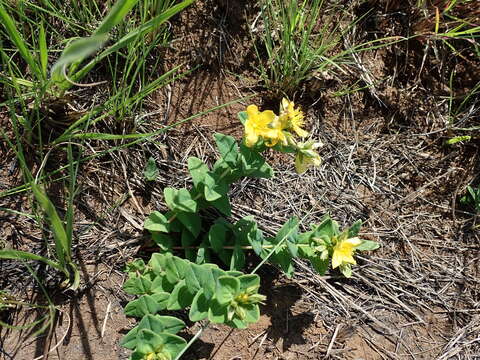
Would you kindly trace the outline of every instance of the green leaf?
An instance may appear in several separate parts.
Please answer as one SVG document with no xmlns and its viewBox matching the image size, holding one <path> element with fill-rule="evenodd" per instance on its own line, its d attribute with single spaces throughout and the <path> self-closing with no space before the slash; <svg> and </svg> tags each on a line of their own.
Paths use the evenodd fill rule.
<svg viewBox="0 0 480 360">
<path fill-rule="evenodd" d="M 195 261 L 195 263 L 199 264 L 203 264 L 207 262 L 211 262 L 210 255 L 211 252 L 209 244 L 204 239 L 200 244 L 198 247 L 196 256 Z"/>
<path fill-rule="evenodd" d="M 131 278 L 126 281 L 123 285 L 123 289 L 126 293 L 131 294 L 138 295 L 149 294 L 151 290 L 152 286 L 152 281 L 147 278 L 144 276 L 140 276 L 132 278 Z"/>
<path fill-rule="evenodd" d="M 198 237 L 201 231 L 201 219 L 199 215 L 195 213 L 190 213 L 180 212 L 176 214 L 178 219 L 182 224 L 195 238 Z"/>
<path fill-rule="evenodd" d="M 259 306 L 256 304 L 248 304 L 244 306 L 243 306 L 245 310 L 246 314 L 246 318 L 244 320 L 249 323 L 254 323 L 258 321 L 260 317 L 260 313 Z"/>
<path fill-rule="evenodd" d="M 190 157 L 188 160 L 188 168 L 194 184 L 196 188 L 197 187 L 204 182 L 204 179 L 209 170 L 206 164 L 203 163 L 199 158 L 195 157 Z"/>
<path fill-rule="evenodd" d="M 259 256 L 261 256 L 262 252 L 264 251 L 263 247 L 264 241 L 264 237 L 262 232 L 258 227 L 256 223 L 254 221 L 254 225 L 251 228 L 247 235 L 247 239 L 250 244 L 253 248 L 254 252 Z"/>
<path fill-rule="evenodd" d="M 340 271 L 346 278 L 350 278 L 352 275 L 352 270 L 350 264 L 346 264 L 344 265 L 340 265 L 339 269 Z"/>
<path fill-rule="evenodd" d="M 195 264 L 191 264 L 188 270 L 187 268 L 185 279 L 187 285 L 189 289 L 192 293 L 201 289 L 202 289 L 204 294 L 207 299 L 211 299 L 215 293 L 215 287 L 216 281 L 213 274 L 212 269 L 213 267 L 209 264 L 199 265 Z"/>
<path fill-rule="evenodd" d="M 138 324 L 138 325 L 128 332 L 121 340 L 120 345 L 126 348 L 133 350 L 137 345 L 137 335 L 140 330 L 145 329 L 151 330 L 155 333 L 159 333 L 164 332 L 172 334 L 175 334 L 181 330 L 185 327 L 185 323 L 181 320 L 171 316 L 164 316 L 148 314 L 147 313 Z"/>
<path fill-rule="evenodd" d="M 164 328 L 162 332 L 170 333 L 171 334 L 175 334 L 182 330 L 184 327 L 185 329 L 185 324 L 182 320 L 175 317 L 169 316 L 162 316 L 156 315 L 155 317 L 159 320 Z"/>
<path fill-rule="evenodd" d="M 238 146 L 235 139 L 233 137 L 229 136 L 219 133 L 215 133 L 214 136 L 216 143 L 218 149 L 223 159 L 231 168 L 235 168 L 237 166 L 239 150 Z"/>
<path fill-rule="evenodd" d="M 98 35 L 93 35 L 89 37 L 82 38 L 72 41 L 63 51 L 60 57 L 51 69 L 52 77 L 55 81 L 59 82 L 64 80 L 63 69 L 73 63 L 80 62 L 100 49 L 108 39 L 108 35 L 104 34 L 100 34 Z"/>
<path fill-rule="evenodd" d="M 243 111 L 238 113 L 238 117 L 240 121 L 243 124 L 241 125 L 245 125 L 245 123 L 248 118 L 247 112 L 245 111 Z"/>
<path fill-rule="evenodd" d="M 247 322 L 242 320 L 237 317 L 235 317 L 231 320 L 233 321 L 226 321 L 228 322 L 224 323 L 232 328 L 242 329 L 246 329 L 248 326 Z"/>
<path fill-rule="evenodd" d="M 209 304 L 209 300 L 205 296 L 202 289 L 196 293 L 196 294 L 192 301 L 191 307 L 189 313 L 189 317 L 190 321 L 194 321 L 194 322 L 203 320 L 203 319 L 207 318 L 208 314 Z"/>
<path fill-rule="evenodd" d="M 165 213 L 165 217 L 168 219 L 169 223 L 169 227 L 170 231 L 168 232 L 176 232 L 180 233 L 182 231 L 183 227 L 182 223 L 177 219 L 177 212 L 171 211 L 169 211 Z"/>
<path fill-rule="evenodd" d="M 138 351 L 134 351 L 131 355 L 129 359 L 130 360 L 145 360 L 144 354 Z"/>
<path fill-rule="evenodd" d="M 244 251 L 241 246 L 242 245 L 236 244 L 233 250 L 233 251 L 230 263 L 230 270 L 239 270 L 244 268 L 245 264 L 245 256 Z"/>
<path fill-rule="evenodd" d="M 186 341 L 182 338 L 176 335 L 163 332 L 159 333 L 156 333 L 148 329 L 141 329 L 137 335 L 137 351 L 145 355 L 152 352 L 159 353 L 165 357 L 160 359 L 175 359 L 178 354 L 186 347 Z"/>
<path fill-rule="evenodd" d="M 174 284 L 169 283 L 167 279 L 165 274 L 160 274 L 162 275 L 154 276 L 157 274 L 152 274 L 153 278 L 153 279 L 150 291 L 152 293 L 159 293 L 164 292 L 171 293 L 174 287 Z"/>
<path fill-rule="evenodd" d="M 147 181 L 155 181 L 159 174 L 159 170 L 153 157 L 150 157 L 147 162 L 145 169 L 143 173 L 144 177 Z"/>
<path fill-rule="evenodd" d="M 156 275 L 160 275 L 164 273 L 166 267 L 166 263 L 168 258 L 168 255 L 159 253 L 153 253 L 150 260 L 148 264 Z"/>
<path fill-rule="evenodd" d="M 245 304 L 247 305 L 242 305 L 242 308 L 245 313 L 245 319 L 240 319 L 236 314 L 231 321 L 225 323 L 233 328 L 237 328 L 244 329 L 248 326 L 249 323 L 254 323 L 258 321 L 260 317 L 260 313 L 259 306 L 255 304 Z"/>
<path fill-rule="evenodd" d="M 226 236 L 228 229 L 223 223 L 215 223 L 215 224 L 211 226 L 209 231 L 208 234 L 208 240 L 213 249 L 216 253 L 220 253 L 224 251 L 224 247 L 226 244 Z"/>
<path fill-rule="evenodd" d="M 467 135 L 465 136 L 457 136 L 453 138 L 449 139 L 445 141 L 445 144 L 450 145 L 460 142 L 466 141 L 470 141 L 471 140 L 471 136 Z"/>
<path fill-rule="evenodd" d="M 151 295 L 144 295 L 137 299 L 129 302 L 125 307 L 124 311 L 127 316 L 142 317 L 148 314 L 155 314 L 160 311 L 165 309 L 167 304 L 168 299 L 171 294 L 165 293 L 158 293 Z"/>
<path fill-rule="evenodd" d="M 184 189 L 165 188 L 164 191 L 165 202 L 170 209 L 174 211 L 183 212 L 195 213 L 197 210 L 197 202 L 192 199 L 191 195 L 188 190 Z"/>
<path fill-rule="evenodd" d="M 260 278 L 258 275 L 254 274 L 246 274 L 238 277 L 238 279 L 240 283 L 240 291 L 244 291 L 250 288 L 257 288 L 257 290 L 260 286 Z"/>
<path fill-rule="evenodd" d="M 166 233 L 170 232 L 170 224 L 168 220 L 165 215 L 162 214 L 158 211 L 153 211 L 146 220 L 144 224 L 144 228 L 149 231 L 156 232 L 162 232 Z"/>
<path fill-rule="evenodd" d="M 226 216 L 231 216 L 231 206 L 229 200 L 227 196 L 222 196 L 222 197 L 214 201 L 210 202 L 210 204 L 220 211 L 220 212 Z"/>
<path fill-rule="evenodd" d="M 240 288 L 240 282 L 237 278 L 229 276 L 222 276 L 217 279 L 218 284 L 216 290 L 216 298 L 219 304 L 226 304 L 231 302 L 239 292 Z"/>
<path fill-rule="evenodd" d="M 165 333 L 162 333 L 159 335 L 163 337 L 164 347 L 164 352 L 170 355 L 172 360 L 177 358 L 177 357 L 183 349 L 187 346 L 187 342 L 182 338 L 176 335 L 169 334 Z"/>
<path fill-rule="evenodd" d="M 139 273 L 143 273 L 143 270 L 144 272 L 146 266 L 144 261 L 142 260 L 144 259 L 137 259 L 131 262 L 126 265 L 126 272 L 127 272 L 129 276 L 136 276 L 138 272 Z"/>
<path fill-rule="evenodd" d="M 33 55 L 27 47 L 27 44 L 18 30 L 14 21 L 10 16 L 4 7 L 2 2 L 0 2 L 0 21 L 5 28 L 7 32 L 8 38 L 15 46 L 20 54 L 29 66 L 30 70 L 34 72 L 41 79 L 41 71 Z"/>
<path fill-rule="evenodd" d="M 157 346 L 161 345 L 161 338 L 156 334 L 152 331 L 147 329 L 141 329 L 137 334 L 137 351 L 144 355 L 154 352 Z"/>
<path fill-rule="evenodd" d="M 55 241 L 56 255 L 61 266 L 65 269 L 67 262 L 70 262 L 71 258 L 71 239 L 67 235 L 63 223 L 58 214 L 53 204 L 40 188 L 40 187 L 32 183 L 31 187 L 37 201 L 46 215 L 51 227 Z"/>
<path fill-rule="evenodd" d="M 309 258 L 309 259 L 313 267 L 319 275 L 324 275 L 328 269 L 329 265 L 329 259 L 322 260 L 319 256 L 313 256 Z"/>
<path fill-rule="evenodd" d="M 40 261 L 62 272 L 66 270 L 59 264 L 49 259 L 32 253 L 16 250 L 5 249 L 0 251 L 0 259 L 19 260 L 29 260 Z"/>
<path fill-rule="evenodd" d="M 195 262 L 196 258 L 196 253 L 195 249 L 192 248 L 195 243 L 196 237 L 194 237 L 192 233 L 186 229 L 185 228 L 182 232 L 181 239 L 181 243 L 185 253 L 185 258 L 189 260 L 190 261 Z"/>
<path fill-rule="evenodd" d="M 177 257 L 170 254 L 166 254 L 165 268 L 165 272 L 167 279 L 171 284 L 175 284 L 180 281 L 184 279 L 189 265 L 188 261 Z"/>
<path fill-rule="evenodd" d="M 358 220 L 349 228 L 348 233 L 348 238 L 356 237 L 358 234 L 362 225 L 362 221 L 360 220 Z"/>
<path fill-rule="evenodd" d="M 229 276 L 238 277 L 244 274 L 242 273 L 244 272 L 233 270 L 228 270 L 230 271 L 225 271 L 225 274 Z"/>
<path fill-rule="evenodd" d="M 168 301 L 167 308 L 169 310 L 178 310 L 183 309 L 191 305 L 194 295 L 188 291 L 190 290 L 186 287 L 185 279 L 176 284 L 172 292 Z"/>
<path fill-rule="evenodd" d="M 380 246 L 381 245 L 377 242 L 368 240 L 362 240 L 362 242 L 359 246 L 355 247 L 355 250 L 362 251 L 369 251 L 378 249 Z"/>
<path fill-rule="evenodd" d="M 261 154 L 254 150 L 247 147 L 243 144 L 241 144 L 240 149 L 242 169 L 242 175 L 257 178 L 269 178 L 273 177 L 273 170 L 265 161 Z"/>
<path fill-rule="evenodd" d="M 204 182 L 204 195 L 206 200 L 210 202 L 214 201 L 226 195 L 229 189 L 228 184 L 224 181 L 217 175 L 210 172 L 205 175 Z"/>
<path fill-rule="evenodd" d="M 218 302 L 217 299 L 213 299 L 210 304 L 210 306 L 208 310 L 208 319 L 213 323 L 226 323 L 228 320 L 228 304 L 223 305 Z"/>
<path fill-rule="evenodd" d="M 152 238 L 156 245 L 158 245 L 162 251 L 171 251 L 172 247 L 173 247 L 174 243 L 173 239 L 169 236 L 165 234 L 155 232 L 153 233 L 152 234 Z"/>
<path fill-rule="evenodd" d="M 108 14 L 103 20 L 99 27 L 96 30 L 94 34 L 97 35 L 106 34 L 110 31 L 123 20 L 126 15 L 136 4 L 139 0 L 117 0 L 114 5 L 111 9 Z"/>
<path fill-rule="evenodd" d="M 45 29 L 43 22 L 40 23 L 39 34 L 39 55 L 41 70 L 44 79 L 47 79 L 48 57 L 48 52 L 46 36 Z"/>
<path fill-rule="evenodd" d="M 284 224 L 277 234 L 275 238 L 275 242 L 278 243 L 282 241 L 286 244 L 292 256 L 296 257 L 298 252 L 298 247 L 296 246 L 298 233 L 298 229 L 299 221 L 297 217 L 292 217 Z"/>
<path fill-rule="evenodd" d="M 326 239 L 330 241 L 330 240 L 333 236 L 338 235 L 338 227 L 336 227 L 334 222 L 329 216 L 325 216 L 323 220 L 321 222 L 314 230 L 313 237 L 322 238 Z"/>
<path fill-rule="evenodd" d="M 273 262 L 274 262 L 278 263 L 289 279 L 293 274 L 294 272 L 294 267 L 292 262 L 292 257 L 286 246 L 285 244 L 285 246 L 281 246 L 271 258 Z"/>
</svg>

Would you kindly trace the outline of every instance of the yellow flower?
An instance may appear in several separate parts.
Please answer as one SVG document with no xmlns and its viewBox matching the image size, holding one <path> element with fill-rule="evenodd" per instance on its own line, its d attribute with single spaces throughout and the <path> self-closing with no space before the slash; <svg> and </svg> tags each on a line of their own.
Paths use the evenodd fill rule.
<svg viewBox="0 0 480 360">
<path fill-rule="evenodd" d="M 149 353 L 145 355 L 145 360 L 152 360 L 156 359 L 156 354 L 152 352 Z"/>
<path fill-rule="evenodd" d="M 280 118 L 284 128 L 287 129 L 292 129 L 296 134 L 302 138 L 308 136 L 308 132 L 301 128 L 304 124 L 304 115 L 302 111 L 297 108 L 295 110 L 295 105 L 293 101 L 289 101 L 289 100 L 283 97 L 280 107 Z"/>
<path fill-rule="evenodd" d="M 285 145 L 287 145 L 287 138 L 284 132 L 283 131 L 284 129 L 280 120 L 278 116 L 275 116 L 274 120 L 269 124 L 269 129 L 268 133 L 264 134 L 263 136 L 265 140 L 265 144 L 268 146 L 274 146 L 279 142 Z"/>
<path fill-rule="evenodd" d="M 245 122 L 245 143 L 247 147 L 253 147 L 258 141 L 260 136 L 264 139 L 267 146 L 275 146 L 279 141 L 286 144 L 286 138 L 278 118 L 273 111 L 269 110 L 261 112 L 258 109 L 257 105 L 249 105 L 247 108 L 247 119 Z"/>
<path fill-rule="evenodd" d="M 321 156 L 314 150 L 322 146 L 321 142 L 309 141 L 305 143 L 297 143 L 297 152 L 295 158 L 295 168 L 297 173 L 300 174 L 304 173 L 310 166 L 320 166 L 322 161 Z"/>
<path fill-rule="evenodd" d="M 351 264 L 355 265 L 357 263 L 353 257 L 354 252 L 356 247 L 360 245 L 363 242 L 357 237 L 347 239 L 348 233 L 343 233 L 339 238 L 333 250 L 332 263 L 332 268 L 334 269 L 342 265 Z"/>
</svg>

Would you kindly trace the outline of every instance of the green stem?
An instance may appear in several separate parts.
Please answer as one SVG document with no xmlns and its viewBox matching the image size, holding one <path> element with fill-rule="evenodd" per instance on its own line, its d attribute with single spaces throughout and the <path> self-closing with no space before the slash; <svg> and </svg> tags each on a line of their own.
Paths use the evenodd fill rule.
<svg viewBox="0 0 480 360">
<path fill-rule="evenodd" d="M 239 246 L 241 247 L 233 246 L 223 246 L 223 249 L 235 249 L 239 248 L 245 250 L 251 250 L 255 248 L 252 246 Z M 198 249 L 201 247 L 197 246 L 175 246 L 170 249 L 176 250 L 193 249 Z M 264 245 L 263 244 L 262 249 L 268 249 L 277 248 L 278 244 L 274 245 Z M 310 247 L 310 245 L 308 244 L 296 244 L 297 247 Z M 201 248 L 208 248 L 210 249 L 214 247 L 210 246 L 204 246 Z"/>
<path fill-rule="evenodd" d="M 252 274 L 253 274 L 262 266 L 274 253 L 286 240 L 287 238 L 295 228 L 296 227 L 292 227 L 288 232 L 275 246 L 268 254 L 265 258 L 263 258 L 261 262 L 257 265 L 251 273 Z M 313 210 L 313 207 L 299 222 L 300 225 L 305 219 Z M 303 244 L 298 244 L 301 245 Z"/>
<path fill-rule="evenodd" d="M 179 360 L 181 357 L 188 349 L 200 336 L 205 329 L 209 326 L 210 322 L 207 322 L 207 323 L 200 328 L 200 329 L 195 335 L 187 344 L 177 356 L 175 359 L 175 360 Z"/>
</svg>

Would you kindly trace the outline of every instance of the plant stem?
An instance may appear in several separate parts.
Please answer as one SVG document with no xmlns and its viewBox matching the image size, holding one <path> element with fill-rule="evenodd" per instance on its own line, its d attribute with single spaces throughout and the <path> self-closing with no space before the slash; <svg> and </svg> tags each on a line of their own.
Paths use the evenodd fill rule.
<svg viewBox="0 0 480 360">
<path fill-rule="evenodd" d="M 200 328 L 200 329 L 195 335 L 187 344 L 177 356 L 175 359 L 175 360 L 179 360 L 181 357 L 188 349 L 200 336 L 205 329 L 209 326 L 210 322 L 207 322 L 207 323 Z"/>
<path fill-rule="evenodd" d="M 239 248 L 245 250 L 251 250 L 255 248 L 252 246 L 242 246 L 238 247 L 234 246 L 223 246 L 223 249 L 235 249 Z M 201 247 L 197 246 L 175 246 L 170 249 L 176 250 L 193 249 L 198 249 Z M 263 244 L 262 249 L 270 249 L 275 248 L 279 245 L 277 244 L 275 245 L 264 245 Z M 310 245 L 308 244 L 296 244 L 297 247 L 310 247 Z M 204 246 L 201 248 L 214 248 L 211 246 Z"/>
</svg>

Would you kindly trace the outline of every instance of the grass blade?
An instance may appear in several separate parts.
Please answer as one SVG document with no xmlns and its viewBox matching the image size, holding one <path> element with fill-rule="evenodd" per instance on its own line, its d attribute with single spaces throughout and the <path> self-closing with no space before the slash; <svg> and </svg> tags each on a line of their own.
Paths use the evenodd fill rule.
<svg viewBox="0 0 480 360">
<path fill-rule="evenodd" d="M 70 245 L 71 241 L 68 237 L 62 222 L 53 204 L 47 196 L 43 192 L 38 185 L 32 183 L 31 185 L 34 196 L 49 220 L 55 241 L 56 255 L 62 268 L 66 271 L 66 264 L 70 262 L 71 258 L 71 250 Z"/>
<path fill-rule="evenodd" d="M 73 75 L 70 78 L 75 82 L 79 81 L 82 78 L 101 60 L 111 54 L 123 48 L 136 39 L 143 36 L 149 32 L 154 30 L 173 16 L 194 2 L 196 0 L 185 0 L 180 3 L 172 7 L 140 26 L 131 31 L 101 53 L 94 59 Z M 72 85 L 69 83 L 63 83 L 64 89 L 67 89 Z"/>
<path fill-rule="evenodd" d="M 91 55 L 100 49 L 108 38 L 108 35 L 94 35 L 90 37 L 81 38 L 70 43 L 64 50 L 58 61 L 52 66 L 52 78 L 58 82 L 64 80 L 64 73 L 63 68 L 69 65 L 69 64 L 79 62 Z"/>
<path fill-rule="evenodd" d="M 47 44 L 45 30 L 43 22 L 42 22 L 40 26 L 39 33 L 39 50 L 40 62 L 42 74 L 44 79 L 47 79 L 48 54 Z"/>
<path fill-rule="evenodd" d="M 32 71 L 38 76 L 41 75 L 38 65 L 35 61 L 35 59 L 31 53 L 27 48 L 26 44 L 19 32 L 17 28 L 13 19 L 9 16 L 1 1 L 0 4 L 0 19 L 6 29 L 11 41 L 15 44 L 21 55 L 27 63 Z"/>
<path fill-rule="evenodd" d="M 121 22 L 126 15 L 136 4 L 139 0 L 118 0 L 115 4 L 95 32 L 94 35 L 104 35 L 110 32 L 115 26 Z"/>
<path fill-rule="evenodd" d="M 42 256 L 27 252 L 23 251 L 15 250 L 0 250 L 0 259 L 17 260 L 32 260 L 39 261 L 43 262 L 51 267 L 56 269 L 64 273 L 65 273 L 65 269 L 60 264 Z"/>
</svg>

